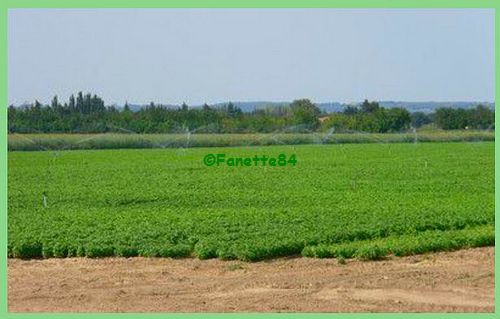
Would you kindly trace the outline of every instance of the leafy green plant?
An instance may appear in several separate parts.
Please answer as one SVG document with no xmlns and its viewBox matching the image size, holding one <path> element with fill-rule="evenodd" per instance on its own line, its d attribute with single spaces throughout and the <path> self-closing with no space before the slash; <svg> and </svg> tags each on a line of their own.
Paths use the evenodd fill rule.
<svg viewBox="0 0 500 319">
<path fill-rule="evenodd" d="M 252 156 L 256 154 L 296 154 L 298 161 L 296 167 L 205 167 L 202 162 L 203 156 L 215 149 L 162 149 L 41 152 L 10 152 L 8 158 L 8 257 L 20 258 L 87 257 L 95 258 L 109 256 L 184 257 L 235 259 L 253 261 L 277 257 L 300 255 L 321 258 L 382 258 L 384 254 L 407 255 L 494 244 L 494 236 L 487 229 L 495 224 L 494 163 L 494 142 L 472 143 L 434 143 L 307 145 L 294 146 L 236 147 L 216 149 L 236 157 Z"/>
</svg>

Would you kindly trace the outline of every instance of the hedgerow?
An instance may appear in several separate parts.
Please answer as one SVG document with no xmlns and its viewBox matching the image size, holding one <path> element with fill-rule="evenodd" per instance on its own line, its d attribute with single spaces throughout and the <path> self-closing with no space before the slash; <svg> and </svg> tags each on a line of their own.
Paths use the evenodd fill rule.
<svg viewBox="0 0 500 319">
<path fill-rule="evenodd" d="M 472 131 L 458 130 L 456 131 L 426 131 L 415 133 L 387 133 L 383 134 L 371 133 L 338 133 L 332 134 L 328 132 L 304 133 L 283 133 L 223 134 L 118 134 L 114 133 L 98 134 L 8 134 L 8 151 L 75 150 L 96 149 L 188 148 L 211 147 L 258 146 L 280 145 L 321 144 L 381 143 L 409 143 L 432 142 L 458 142 L 495 141 L 495 131 Z"/>
</svg>

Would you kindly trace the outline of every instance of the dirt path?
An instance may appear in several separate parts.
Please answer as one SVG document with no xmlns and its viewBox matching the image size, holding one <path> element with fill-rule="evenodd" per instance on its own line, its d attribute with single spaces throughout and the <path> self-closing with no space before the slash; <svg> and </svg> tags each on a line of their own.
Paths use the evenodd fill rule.
<svg viewBox="0 0 500 319">
<path fill-rule="evenodd" d="M 239 311 L 250 312 L 488 312 L 494 311 L 494 247 L 488 247 L 454 252 L 393 259 L 379 262 L 348 261 L 344 266 L 332 260 L 307 259 L 303 258 L 281 259 L 250 264 L 234 261 L 183 259 L 179 260 L 134 258 L 79 259 L 21 260 L 8 260 L 9 310 L 15 312 L 231 312 Z"/>
</svg>

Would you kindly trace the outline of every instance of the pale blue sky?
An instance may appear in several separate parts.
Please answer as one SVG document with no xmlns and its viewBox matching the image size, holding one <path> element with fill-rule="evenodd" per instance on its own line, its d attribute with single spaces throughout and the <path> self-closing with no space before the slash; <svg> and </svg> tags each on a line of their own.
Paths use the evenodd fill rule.
<svg viewBox="0 0 500 319">
<path fill-rule="evenodd" d="M 286 101 L 306 96 L 317 102 L 335 101 L 350 102 L 364 99 L 418 101 L 494 101 L 494 11 L 489 9 L 429 10 L 249 9 L 74 10 L 34 9 L 10 9 L 9 14 L 9 103 L 19 104 L 36 98 L 47 103 L 55 93 L 65 101 L 73 91 L 90 91 L 103 97 L 107 103 L 147 103 L 151 101 L 176 104 L 184 101 L 189 104 L 210 103 L 222 101 Z"/>
</svg>

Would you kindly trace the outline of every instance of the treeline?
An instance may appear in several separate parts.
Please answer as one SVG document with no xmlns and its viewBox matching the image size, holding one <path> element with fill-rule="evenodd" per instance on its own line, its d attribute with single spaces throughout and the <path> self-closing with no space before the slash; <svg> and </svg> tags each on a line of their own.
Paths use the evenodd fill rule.
<svg viewBox="0 0 500 319">
<path fill-rule="evenodd" d="M 431 121 L 435 121 L 436 125 L 446 130 L 460 129 L 464 128 L 479 129 L 493 129 L 495 124 L 495 116 L 494 111 L 487 107 L 479 104 L 475 109 L 463 109 L 443 108 L 437 109 Z"/>
<path fill-rule="evenodd" d="M 337 113 L 333 114 L 323 123 L 325 127 L 333 128 L 337 131 L 357 131 L 383 133 L 392 132 L 397 132 L 409 129 L 411 122 L 411 115 L 405 108 L 391 108 L 387 109 L 381 106 L 376 102 L 370 102 L 366 100 L 359 106 L 347 106 L 342 113 Z"/>
<path fill-rule="evenodd" d="M 436 128 L 447 130 L 470 129 L 494 129 L 495 121 L 495 116 L 494 111 L 483 105 L 478 105 L 472 109 L 448 108 L 439 108 L 433 113 L 428 114 L 420 112 L 409 113 L 405 108 L 383 108 L 376 102 L 369 102 L 366 100 L 359 106 L 349 106 L 345 108 L 343 112 L 331 114 L 323 124 L 324 127 L 329 127 L 334 128 L 338 131 L 357 131 L 382 133 L 391 132 L 396 132 L 412 128 L 420 128 L 425 125 L 432 125 Z"/>
<path fill-rule="evenodd" d="M 403 108 L 383 108 L 376 102 L 365 101 L 358 106 L 348 106 L 341 113 L 323 114 L 319 108 L 308 99 L 295 100 L 288 106 L 273 106 L 248 112 L 244 112 L 231 102 L 217 107 L 205 104 L 200 108 L 191 108 L 185 104 L 176 108 L 153 103 L 136 111 L 132 111 L 127 103 L 121 108 L 114 106 L 106 106 L 103 100 L 96 95 L 79 93 L 62 104 L 56 95 L 49 105 L 43 105 L 37 101 L 28 106 L 18 107 L 10 106 L 8 113 L 9 133 L 94 133 L 117 132 L 154 133 L 175 133 L 188 131 L 202 133 L 254 133 L 287 132 L 306 132 L 324 130 L 332 130 L 338 132 L 360 131 L 381 133 L 405 131 L 413 127 L 418 128 L 429 124 L 442 129 L 494 129 L 494 112 L 481 104 L 474 109 L 439 108 L 435 113 L 429 114 L 418 112 L 412 114 Z"/>
<path fill-rule="evenodd" d="M 175 133 L 189 131 L 203 133 L 228 133 L 269 132 L 280 131 L 289 128 L 294 132 L 317 130 L 320 124 L 319 119 L 320 110 L 307 99 L 293 101 L 288 107 L 276 107 L 256 110 L 245 114 L 241 109 L 230 102 L 222 106 L 213 107 L 206 104 L 199 108 L 190 108 L 185 104 L 177 108 L 168 107 L 160 104 L 151 103 L 137 111 L 132 111 L 127 103 L 122 109 L 114 106 L 104 106 L 103 100 L 95 95 L 88 94 L 84 95 L 80 92 L 76 98 L 72 95 L 67 102 L 61 104 L 56 96 L 49 105 L 43 105 L 37 101 L 29 106 L 18 108 L 10 105 L 8 114 L 9 118 L 9 131 L 13 133 L 34 133 L 38 132 L 51 133 L 59 132 L 98 133 L 124 131 L 143 133 Z"/>
</svg>

